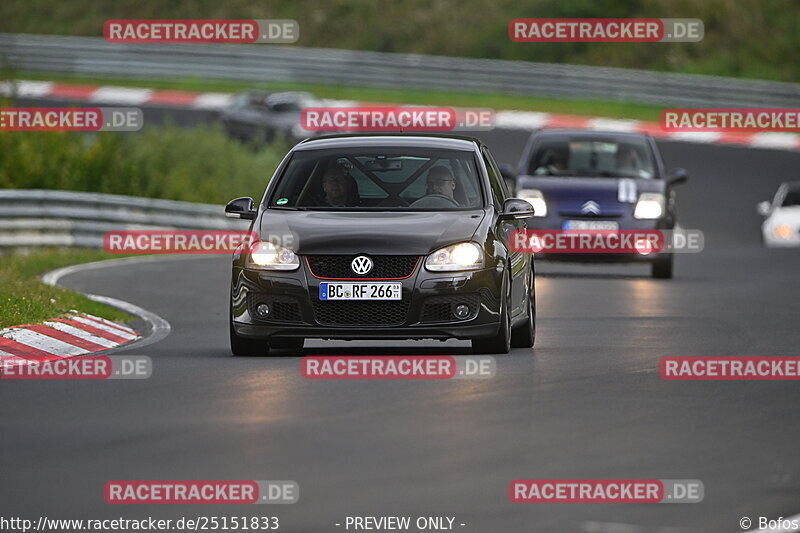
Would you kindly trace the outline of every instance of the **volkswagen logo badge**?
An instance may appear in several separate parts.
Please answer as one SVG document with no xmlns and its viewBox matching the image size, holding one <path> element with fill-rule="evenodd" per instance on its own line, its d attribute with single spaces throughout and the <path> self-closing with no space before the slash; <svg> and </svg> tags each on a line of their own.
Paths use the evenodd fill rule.
<svg viewBox="0 0 800 533">
<path fill-rule="evenodd" d="M 358 275 L 364 275 L 368 273 L 372 270 L 373 266 L 373 261 L 367 256 L 362 255 L 354 258 L 351 263 L 351 268 L 354 273 Z"/>
</svg>

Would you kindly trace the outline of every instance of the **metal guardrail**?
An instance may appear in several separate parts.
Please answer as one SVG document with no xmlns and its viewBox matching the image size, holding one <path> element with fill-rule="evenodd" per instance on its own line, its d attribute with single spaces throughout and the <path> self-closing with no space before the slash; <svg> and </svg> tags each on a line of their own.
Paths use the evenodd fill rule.
<svg viewBox="0 0 800 533">
<path fill-rule="evenodd" d="M 430 89 L 477 92 L 501 92 L 537 96 L 595 98 L 673 106 L 788 107 L 800 103 L 800 84 L 762 81 L 612 68 L 501 60 L 479 59 L 268 45 L 178 44 L 111 44 L 100 38 L 17 34 L 0 34 L 0 65 L 23 70 L 57 72 L 81 75 L 107 75 L 124 79 L 132 77 L 159 78 L 191 77 L 261 81 L 310 82 L 372 87 Z"/>
<path fill-rule="evenodd" d="M 224 218 L 224 206 L 98 193 L 91 193 L 49 190 L 0 190 L 0 247 L 26 246 L 69 246 L 102 247 L 104 234 L 108 231 L 133 230 L 172 230 L 176 229 L 247 230 L 248 221 Z"/>
</svg>

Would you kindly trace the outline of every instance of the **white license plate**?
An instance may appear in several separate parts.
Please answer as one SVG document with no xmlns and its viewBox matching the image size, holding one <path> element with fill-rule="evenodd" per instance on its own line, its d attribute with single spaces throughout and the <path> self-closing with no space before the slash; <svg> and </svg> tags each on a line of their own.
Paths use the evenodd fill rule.
<svg viewBox="0 0 800 533">
<path fill-rule="evenodd" d="M 320 283 L 319 292 L 319 300 L 402 300 L 401 295 L 402 283 L 332 283 L 326 282 Z"/>
<path fill-rule="evenodd" d="M 568 220 L 563 223 L 563 230 L 607 230 L 616 231 L 620 228 L 616 221 L 602 221 L 580 220 Z"/>
</svg>

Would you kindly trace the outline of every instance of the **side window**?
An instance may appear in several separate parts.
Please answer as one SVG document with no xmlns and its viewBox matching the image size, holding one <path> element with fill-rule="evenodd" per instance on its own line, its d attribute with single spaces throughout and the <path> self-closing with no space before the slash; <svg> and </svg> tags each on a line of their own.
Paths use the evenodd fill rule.
<svg viewBox="0 0 800 533">
<path fill-rule="evenodd" d="M 506 198 L 510 196 L 505 183 L 493 159 L 485 148 L 481 152 L 489 177 L 490 185 L 494 203 L 497 206 L 501 208 Z"/>
</svg>

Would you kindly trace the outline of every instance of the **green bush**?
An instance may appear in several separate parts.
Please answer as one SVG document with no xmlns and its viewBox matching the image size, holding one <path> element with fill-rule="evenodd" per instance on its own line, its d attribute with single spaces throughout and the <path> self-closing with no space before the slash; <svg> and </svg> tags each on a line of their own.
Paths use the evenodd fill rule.
<svg viewBox="0 0 800 533">
<path fill-rule="evenodd" d="M 27 189 L 55 189 L 100 192 L 209 203 L 224 203 L 236 196 L 261 196 L 269 179 L 288 148 L 284 143 L 276 142 L 257 150 L 230 139 L 217 127 L 205 126 L 185 130 L 169 126 L 162 128 L 145 128 L 140 132 L 129 134 L 110 132 L 91 133 L 59 132 L 0 132 L 0 188 Z"/>
</svg>

